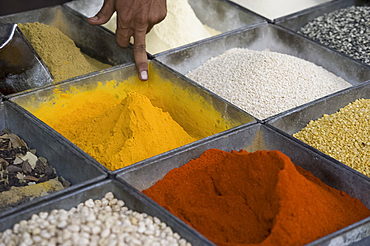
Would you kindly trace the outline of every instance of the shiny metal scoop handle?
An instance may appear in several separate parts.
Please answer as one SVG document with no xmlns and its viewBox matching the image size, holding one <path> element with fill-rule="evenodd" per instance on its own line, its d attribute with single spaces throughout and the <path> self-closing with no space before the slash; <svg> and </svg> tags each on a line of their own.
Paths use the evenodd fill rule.
<svg viewBox="0 0 370 246">
<path fill-rule="evenodd" d="M 0 92 L 5 95 L 15 93 L 49 84 L 52 82 L 52 76 L 46 66 L 19 29 L 15 23 L 0 23 Z"/>
</svg>

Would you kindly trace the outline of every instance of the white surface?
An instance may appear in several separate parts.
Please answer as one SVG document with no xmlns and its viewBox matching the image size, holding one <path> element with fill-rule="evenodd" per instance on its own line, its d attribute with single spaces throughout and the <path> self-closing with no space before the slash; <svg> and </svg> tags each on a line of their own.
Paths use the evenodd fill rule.
<svg viewBox="0 0 370 246">
<path fill-rule="evenodd" d="M 230 0 L 244 7 L 265 17 L 272 20 L 280 17 L 300 11 L 317 5 L 325 2 L 329 2 L 331 0 Z"/>
</svg>

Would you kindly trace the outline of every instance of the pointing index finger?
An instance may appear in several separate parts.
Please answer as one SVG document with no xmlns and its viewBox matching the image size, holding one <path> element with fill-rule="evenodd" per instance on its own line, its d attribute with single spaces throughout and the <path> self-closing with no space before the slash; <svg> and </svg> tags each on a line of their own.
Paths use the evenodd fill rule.
<svg viewBox="0 0 370 246">
<path fill-rule="evenodd" d="M 135 61 L 139 76 L 140 79 L 144 81 L 148 79 L 148 62 L 146 50 L 145 37 L 146 33 L 146 29 L 140 30 L 136 29 L 134 35 L 134 55 Z"/>
</svg>

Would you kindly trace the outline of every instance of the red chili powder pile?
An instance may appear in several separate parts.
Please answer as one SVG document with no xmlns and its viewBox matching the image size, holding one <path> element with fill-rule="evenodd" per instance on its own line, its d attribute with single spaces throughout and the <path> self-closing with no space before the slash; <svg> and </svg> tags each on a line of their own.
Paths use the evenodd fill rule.
<svg viewBox="0 0 370 246">
<path fill-rule="evenodd" d="M 187 223 L 206 237 L 218 245 L 248 245 L 252 244 L 269 245 L 302 245 L 308 243 L 370 216 L 370 210 L 357 199 L 351 197 L 344 192 L 331 188 L 315 177 L 309 172 L 293 164 L 287 156 L 278 151 L 259 151 L 250 153 L 243 150 L 227 152 L 216 149 L 206 150 L 198 159 L 191 161 L 179 168 L 173 169 L 161 180 L 151 187 L 142 192 L 172 213 Z"/>
</svg>

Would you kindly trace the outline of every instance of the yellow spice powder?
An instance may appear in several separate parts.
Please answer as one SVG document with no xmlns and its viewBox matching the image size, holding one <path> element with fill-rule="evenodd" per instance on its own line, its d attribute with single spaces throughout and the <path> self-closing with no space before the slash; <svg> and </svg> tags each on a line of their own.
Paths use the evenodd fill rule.
<svg viewBox="0 0 370 246">
<path fill-rule="evenodd" d="M 72 40 L 55 27 L 37 22 L 34 23 L 18 24 L 18 26 L 23 33 L 44 62 L 53 76 L 54 78 L 54 82 L 62 81 L 71 78 L 110 67 L 110 65 L 102 63 L 82 53 Z"/>
<path fill-rule="evenodd" d="M 90 155 L 110 170 L 115 170 L 164 152 L 197 140 L 189 135 L 178 123 L 173 120 L 169 113 L 153 105 L 147 97 L 134 91 L 115 90 L 112 82 L 105 86 L 101 84 L 94 90 L 63 93 L 56 89 L 55 94 L 61 93 L 59 99 L 55 101 L 49 102 L 32 112 L 38 117 Z"/>
</svg>

